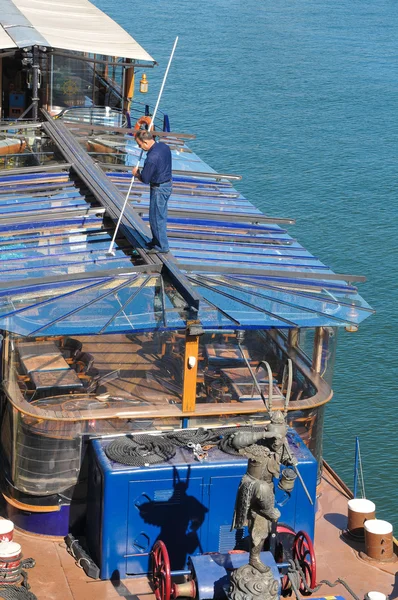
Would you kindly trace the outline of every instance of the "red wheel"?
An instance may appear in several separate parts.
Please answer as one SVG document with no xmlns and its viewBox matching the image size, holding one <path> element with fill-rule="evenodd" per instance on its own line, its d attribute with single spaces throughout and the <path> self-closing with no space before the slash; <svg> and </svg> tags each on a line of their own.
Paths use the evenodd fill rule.
<svg viewBox="0 0 398 600">
<path fill-rule="evenodd" d="M 165 544 L 159 539 L 155 544 L 152 550 L 152 573 L 154 592 L 156 600 L 170 600 L 171 590 L 171 580 L 170 563 L 167 549 Z"/>
<path fill-rule="evenodd" d="M 300 530 L 295 537 L 293 545 L 293 560 L 297 559 L 305 577 L 305 582 L 308 587 L 312 588 L 316 588 L 316 562 L 313 544 L 306 532 Z M 299 589 L 302 594 L 309 593 L 307 592 L 303 581 L 302 581 Z"/>
<path fill-rule="evenodd" d="M 295 531 L 290 526 L 278 523 L 276 528 L 277 538 L 277 542 L 275 550 L 275 559 L 276 563 L 285 562 L 292 558 L 292 550 L 295 537 Z M 287 592 L 291 592 L 291 585 L 287 574 L 282 576 L 281 581 L 281 587 L 282 595 L 287 595 Z"/>
</svg>

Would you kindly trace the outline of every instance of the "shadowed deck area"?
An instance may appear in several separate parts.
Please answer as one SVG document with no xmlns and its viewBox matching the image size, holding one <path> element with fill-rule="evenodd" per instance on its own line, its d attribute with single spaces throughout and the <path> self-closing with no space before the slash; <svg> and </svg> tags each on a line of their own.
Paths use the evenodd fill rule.
<svg viewBox="0 0 398 600">
<path fill-rule="evenodd" d="M 357 544 L 355 548 L 341 537 L 341 530 L 345 528 L 347 521 L 347 501 L 349 497 L 332 475 L 325 468 L 319 490 L 319 499 L 316 525 L 315 548 L 317 563 L 317 580 L 327 579 L 333 583 L 337 578 L 343 578 L 361 599 L 369 590 L 377 590 L 389 596 L 390 600 L 398 599 L 398 583 L 397 579 L 398 563 L 370 564 L 358 558 L 358 551 L 364 548 Z M 25 557 L 33 557 L 36 561 L 36 567 L 28 572 L 32 591 L 39 599 L 54 600 L 114 600 L 121 598 L 132 600 L 153 600 L 154 596 L 147 578 L 133 578 L 119 582 L 97 581 L 88 578 L 66 551 L 65 543 L 61 539 L 52 541 L 18 532 L 13 537 L 20 544 Z M 341 584 L 333 588 L 324 585 L 313 597 L 341 595 L 346 598 L 351 597 Z"/>
</svg>

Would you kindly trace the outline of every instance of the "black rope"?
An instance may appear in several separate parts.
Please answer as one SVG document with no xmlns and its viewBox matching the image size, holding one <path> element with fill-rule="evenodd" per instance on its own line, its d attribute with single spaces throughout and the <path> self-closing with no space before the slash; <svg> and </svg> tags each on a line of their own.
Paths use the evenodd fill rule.
<svg viewBox="0 0 398 600">
<path fill-rule="evenodd" d="M 290 560 L 289 563 L 290 563 L 289 570 L 288 574 L 295 574 L 299 573 L 301 580 L 302 585 L 307 593 L 311 594 L 318 591 L 322 586 L 324 584 L 330 587 L 335 587 L 340 584 L 350 593 L 355 600 L 360 600 L 360 599 L 343 579 L 339 578 L 334 581 L 333 583 L 328 580 L 322 580 L 313 588 L 309 587 L 306 582 L 306 578 L 297 558 L 295 561 Z"/>
<path fill-rule="evenodd" d="M 115 439 L 105 448 L 105 452 L 108 458 L 119 463 L 131 466 L 143 466 L 160 463 L 170 460 L 176 454 L 176 447 L 171 441 L 162 436 L 153 436 L 145 435 L 125 436 Z"/>
<path fill-rule="evenodd" d="M 28 591 L 25 587 L 14 585 L 0 585 L 0 598 L 3 598 L 5 600 L 38 600 L 36 596 L 32 592 Z"/>
<path fill-rule="evenodd" d="M 218 433 L 210 429 L 199 428 L 196 430 L 184 430 L 174 431 L 165 435 L 174 445 L 178 447 L 182 447 L 186 446 L 190 442 L 202 445 L 213 441 L 216 442 L 219 437 Z"/>
<path fill-rule="evenodd" d="M 170 432 L 157 436 L 141 434 L 116 438 L 104 449 L 109 460 L 130 466 L 143 466 L 155 464 L 167 461 L 174 457 L 178 447 L 185 447 L 189 443 L 204 445 L 218 445 L 221 450 L 232 455 L 239 455 L 238 451 L 231 446 L 231 435 L 241 431 L 262 431 L 265 427 L 239 426 L 216 429 L 199 428 L 195 430 L 181 430 Z"/>
</svg>

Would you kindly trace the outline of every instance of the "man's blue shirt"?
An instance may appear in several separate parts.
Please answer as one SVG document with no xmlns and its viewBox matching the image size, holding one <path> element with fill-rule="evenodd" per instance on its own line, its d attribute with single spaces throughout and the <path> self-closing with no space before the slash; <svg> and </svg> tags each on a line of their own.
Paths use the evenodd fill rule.
<svg viewBox="0 0 398 600">
<path fill-rule="evenodd" d="M 143 182 L 147 184 L 160 184 L 171 180 L 172 176 L 172 160 L 170 148 L 165 143 L 157 142 L 147 151 L 147 157 L 145 161 L 143 169 L 141 170 L 140 177 Z"/>
</svg>

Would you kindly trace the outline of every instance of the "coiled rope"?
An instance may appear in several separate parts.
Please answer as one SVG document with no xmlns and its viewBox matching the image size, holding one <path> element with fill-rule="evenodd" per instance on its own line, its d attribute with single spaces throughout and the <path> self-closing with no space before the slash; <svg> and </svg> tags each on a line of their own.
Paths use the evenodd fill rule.
<svg viewBox="0 0 398 600">
<path fill-rule="evenodd" d="M 31 592 L 24 587 L 15 585 L 0 585 L 0 598 L 3 598 L 5 600 L 38 600 L 36 596 Z"/>
<path fill-rule="evenodd" d="M 168 439 L 177 447 L 184 447 L 190 442 L 201 445 L 206 443 L 213 442 L 218 442 L 219 434 L 210 429 L 199 428 L 196 430 L 184 430 L 176 431 L 166 434 L 167 439 Z"/>
<path fill-rule="evenodd" d="M 167 461 L 175 456 L 177 448 L 184 448 L 190 443 L 202 446 L 217 446 L 225 453 L 239 456 L 239 452 L 231 445 L 231 436 L 239 431 L 262 431 L 265 427 L 238 426 L 240 427 L 228 427 L 220 429 L 211 429 L 199 428 L 195 430 L 180 430 L 158 435 L 139 434 L 132 436 L 125 436 L 114 439 L 104 450 L 108 458 L 113 461 L 130 466 L 144 466 L 156 464 Z"/>
<path fill-rule="evenodd" d="M 119 463 L 131 466 L 145 466 L 159 463 L 167 461 L 174 457 L 176 449 L 175 445 L 169 440 L 162 436 L 143 435 L 130 437 L 124 436 L 113 440 L 105 449 L 105 453 L 109 459 Z"/>
</svg>

